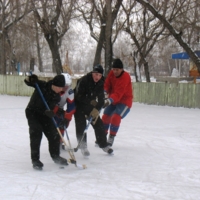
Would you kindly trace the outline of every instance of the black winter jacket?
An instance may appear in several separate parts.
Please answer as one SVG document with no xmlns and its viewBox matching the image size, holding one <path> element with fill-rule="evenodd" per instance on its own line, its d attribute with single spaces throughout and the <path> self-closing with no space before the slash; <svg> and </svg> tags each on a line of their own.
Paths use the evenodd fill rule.
<svg viewBox="0 0 200 200">
<path fill-rule="evenodd" d="M 74 90 L 75 96 L 75 101 L 77 109 L 81 109 L 86 113 L 84 114 L 89 114 L 94 107 L 89 103 L 93 100 L 97 100 L 98 104 L 96 106 L 97 109 L 100 110 L 104 104 L 104 79 L 103 75 L 102 78 L 96 83 L 94 82 L 92 77 L 92 73 L 91 72 L 89 73 L 78 80 L 76 87 Z"/>
<path fill-rule="evenodd" d="M 60 100 L 60 95 L 56 93 L 51 89 L 52 85 L 52 80 L 51 80 L 47 82 L 39 80 L 38 83 L 38 85 L 48 105 L 51 110 L 53 110 L 56 105 Z M 44 115 L 44 110 L 45 112 L 46 108 L 40 96 L 39 92 L 35 89 L 27 106 L 26 111 L 27 109 L 29 110 L 36 113 Z M 35 88 L 35 85 L 34 85 L 30 83 L 25 79 L 24 81 L 26 84 L 27 85 Z"/>
</svg>

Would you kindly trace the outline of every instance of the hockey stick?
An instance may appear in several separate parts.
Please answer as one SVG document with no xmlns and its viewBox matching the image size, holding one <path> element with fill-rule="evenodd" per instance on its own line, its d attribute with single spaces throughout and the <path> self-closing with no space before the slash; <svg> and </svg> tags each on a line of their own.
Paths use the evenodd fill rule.
<svg viewBox="0 0 200 200">
<path fill-rule="evenodd" d="M 73 152 L 73 151 L 70 140 L 68 134 L 66 126 L 64 126 L 64 131 L 66 135 L 69 146 L 71 155 L 71 158 L 72 156 L 75 161 L 75 156 Z"/>
<path fill-rule="evenodd" d="M 90 125 L 92 121 L 92 117 L 91 116 L 87 124 L 81 139 L 78 144 L 76 148 L 74 148 L 74 152 L 77 152 L 84 138 L 87 133 L 87 131 L 89 127 L 89 125 Z"/>
<path fill-rule="evenodd" d="M 69 152 L 71 151 L 68 151 L 71 158 L 72 159 L 68 159 L 68 162 L 72 164 L 75 164 L 75 166 L 81 169 L 85 169 L 87 167 L 84 165 L 77 165 L 77 163 L 74 155 L 73 157 L 71 153 Z M 40 96 L 43 102 L 44 103 L 47 110 L 51 110 L 50 109 L 42 93 L 38 84 L 36 82 L 35 84 L 36 88 L 39 93 Z M 57 124 L 53 116 L 52 119 L 52 120 L 59 134 L 62 141 L 65 145 L 66 147 L 67 145 L 63 137 Z M 30 74 L 32 75 L 32 73 L 30 70 Z"/>
</svg>

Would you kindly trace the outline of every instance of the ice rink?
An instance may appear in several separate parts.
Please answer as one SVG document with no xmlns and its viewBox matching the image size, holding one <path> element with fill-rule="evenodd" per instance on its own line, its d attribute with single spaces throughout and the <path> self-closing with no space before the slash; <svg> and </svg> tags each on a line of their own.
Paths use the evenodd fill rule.
<svg viewBox="0 0 200 200">
<path fill-rule="evenodd" d="M 14 96 L 0 95 L 0 175 L 0 199 L 9 200 L 115 200 L 200 200 L 200 109 L 179 108 L 163 106 L 145 105 L 134 102 L 130 113 L 123 119 L 117 136 L 113 145 L 114 152 L 113 156 L 108 155 L 99 148 L 94 145 L 95 139 L 92 127 L 89 127 L 88 134 L 88 148 L 91 154 L 88 159 L 84 158 L 79 150 L 75 154 L 78 164 L 83 164 L 87 165 L 87 169 L 82 170 L 77 168 L 71 164 L 63 169 L 60 169 L 52 160 L 49 156 L 47 138 L 43 137 L 41 148 L 41 160 L 44 164 L 43 171 L 37 171 L 32 168 L 30 157 L 29 138 L 27 121 L 25 115 L 25 109 L 30 97 L 18 97 Z M 75 134 L 74 118 L 68 129 L 69 136 L 73 147 L 77 145 Z M 67 151 L 62 151 L 61 156 L 69 158 Z"/>
</svg>

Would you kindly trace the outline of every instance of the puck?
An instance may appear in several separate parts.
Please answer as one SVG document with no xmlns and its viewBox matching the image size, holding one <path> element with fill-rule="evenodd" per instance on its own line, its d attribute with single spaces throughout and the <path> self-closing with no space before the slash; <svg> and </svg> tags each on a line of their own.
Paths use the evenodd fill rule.
<svg viewBox="0 0 200 200">
<path fill-rule="evenodd" d="M 60 169 L 64 169 L 64 167 L 62 166 L 60 166 Z"/>
</svg>

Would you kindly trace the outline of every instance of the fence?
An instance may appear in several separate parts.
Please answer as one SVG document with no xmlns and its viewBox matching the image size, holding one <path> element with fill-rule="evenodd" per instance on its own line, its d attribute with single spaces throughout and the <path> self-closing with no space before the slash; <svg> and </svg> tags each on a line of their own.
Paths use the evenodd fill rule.
<svg viewBox="0 0 200 200">
<path fill-rule="evenodd" d="M 141 82 L 143 83 L 133 83 L 134 98 L 134 102 L 156 105 L 165 105 L 177 107 L 200 108 L 200 84 L 186 83 L 147 83 Z M 24 81 L 25 77 L 24 76 L 4 75 L 0 75 L 0 94 L 3 94 L 19 96 L 30 96 L 34 89 L 25 85 Z M 72 87 L 75 87 L 77 79 L 76 81 L 74 78 Z M 39 78 L 46 81 L 50 79 L 46 77 L 44 78 Z"/>
<path fill-rule="evenodd" d="M 29 87 L 24 83 L 25 76 L 6 75 L 0 75 L 0 94 L 14 95 L 17 96 L 31 96 L 35 88 Z M 40 80 L 48 81 L 49 80 L 53 78 L 45 77 L 39 77 Z M 75 87 L 77 79 L 76 81 L 74 78 L 72 85 L 72 87 Z"/>
<path fill-rule="evenodd" d="M 161 83 L 155 82 L 157 83 L 133 83 L 134 93 L 134 101 L 137 102 L 148 104 L 159 105 L 165 105 L 177 107 L 198 108 L 200 108 L 200 84 L 188 83 Z"/>
</svg>

